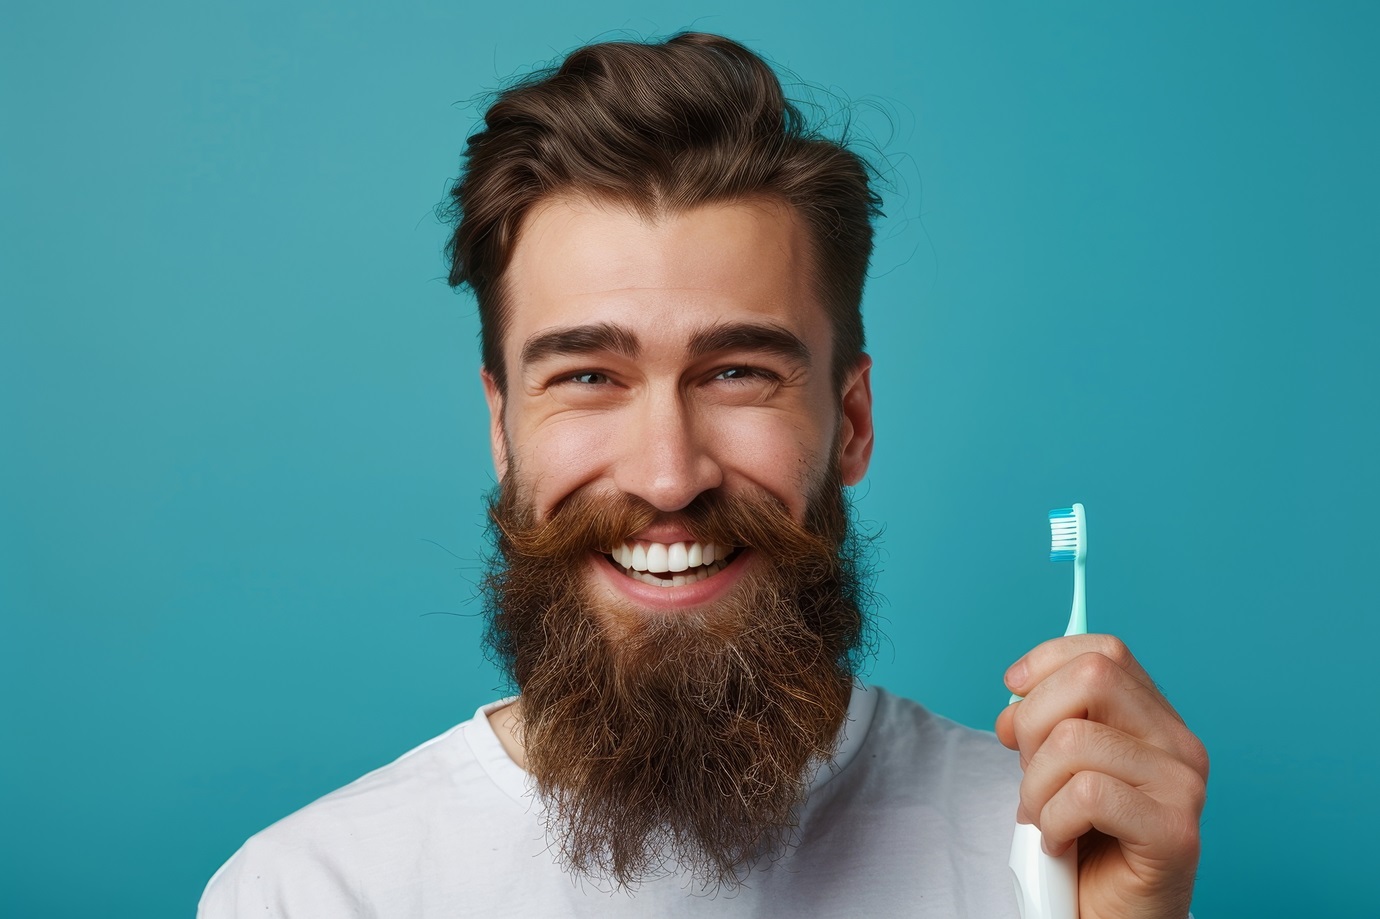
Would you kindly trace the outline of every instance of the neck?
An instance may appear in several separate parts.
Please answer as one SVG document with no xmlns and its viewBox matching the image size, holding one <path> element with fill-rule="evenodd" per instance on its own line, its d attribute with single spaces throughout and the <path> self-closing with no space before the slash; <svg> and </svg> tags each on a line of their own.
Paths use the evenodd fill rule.
<svg viewBox="0 0 1380 919">
<path fill-rule="evenodd" d="M 518 728 L 521 717 L 521 698 L 512 703 L 492 712 L 487 716 L 489 723 L 505 752 L 519 768 L 526 768 L 524 749 L 518 735 Z"/>
</svg>

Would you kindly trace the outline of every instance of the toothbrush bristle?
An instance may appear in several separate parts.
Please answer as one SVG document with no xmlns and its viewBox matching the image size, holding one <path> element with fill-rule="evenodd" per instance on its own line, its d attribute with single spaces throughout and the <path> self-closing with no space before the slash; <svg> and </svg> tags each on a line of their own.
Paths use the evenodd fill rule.
<svg viewBox="0 0 1380 919">
<path fill-rule="evenodd" d="M 1051 542 L 1050 561 L 1074 561 L 1077 555 L 1079 534 L 1076 515 L 1072 507 L 1050 510 L 1049 515 L 1051 534 Z"/>
</svg>

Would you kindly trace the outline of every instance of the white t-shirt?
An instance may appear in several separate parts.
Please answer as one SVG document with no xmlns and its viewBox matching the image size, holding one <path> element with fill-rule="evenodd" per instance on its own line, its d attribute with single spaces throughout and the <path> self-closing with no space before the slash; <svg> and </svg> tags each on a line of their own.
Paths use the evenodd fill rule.
<svg viewBox="0 0 1380 919">
<path fill-rule="evenodd" d="M 875 688 L 855 690 L 837 757 L 814 776 L 800 819 L 797 846 L 775 863 L 753 870 L 741 888 L 707 893 L 680 876 L 658 878 L 631 892 L 603 890 L 570 876 L 555 863 L 528 776 L 504 752 L 486 717 L 511 699 L 483 706 L 473 718 L 253 836 L 210 880 L 199 905 L 200 919 L 291 917 L 562 917 L 567 916 L 920 917 L 1017 919 L 1018 913 L 1007 864 L 1020 776 L 1017 757 L 993 736 L 936 716 L 917 704 Z"/>
</svg>

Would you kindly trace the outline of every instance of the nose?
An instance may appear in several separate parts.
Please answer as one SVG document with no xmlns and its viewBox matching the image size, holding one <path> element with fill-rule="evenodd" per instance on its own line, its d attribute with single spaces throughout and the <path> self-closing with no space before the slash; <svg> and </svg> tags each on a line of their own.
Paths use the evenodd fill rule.
<svg viewBox="0 0 1380 919">
<path fill-rule="evenodd" d="M 680 511 L 702 493 L 723 484 L 723 471 L 715 455 L 711 434 L 702 420 L 698 421 L 678 392 L 672 391 L 648 394 L 622 433 L 620 456 L 614 477 L 616 486 L 623 492 L 642 498 L 662 512 Z"/>
</svg>

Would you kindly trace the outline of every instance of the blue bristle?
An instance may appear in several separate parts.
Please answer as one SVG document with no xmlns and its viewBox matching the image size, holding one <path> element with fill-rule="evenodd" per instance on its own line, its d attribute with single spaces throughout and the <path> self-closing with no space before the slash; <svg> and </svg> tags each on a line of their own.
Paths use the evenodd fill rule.
<svg viewBox="0 0 1380 919">
<path fill-rule="evenodd" d="M 1073 561 L 1076 557 L 1076 550 L 1071 549 L 1065 550 L 1052 550 L 1050 554 L 1050 560 L 1055 562 L 1062 561 Z"/>
<path fill-rule="evenodd" d="M 1052 519 L 1066 517 L 1073 518 L 1074 512 L 1072 507 L 1050 510 L 1048 516 Z"/>
</svg>

